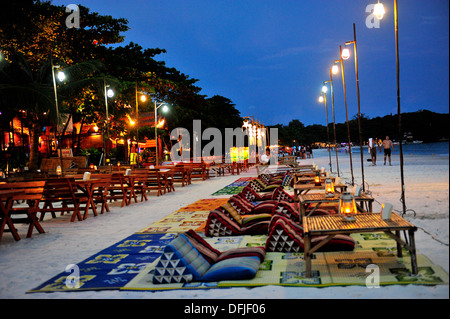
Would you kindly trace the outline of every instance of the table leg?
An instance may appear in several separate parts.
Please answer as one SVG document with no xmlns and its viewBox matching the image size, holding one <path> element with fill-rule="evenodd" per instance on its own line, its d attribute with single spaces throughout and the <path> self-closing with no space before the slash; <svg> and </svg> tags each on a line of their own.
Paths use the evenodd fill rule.
<svg viewBox="0 0 450 319">
<path fill-rule="evenodd" d="M 409 240 L 410 250 L 411 259 L 412 273 L 416 275 L 417 273 L 418 275 L 418 267 L 417 262 L 416 251 L 414 235 L 415 230 L 409 230 L 408 232 L 409 236 Z"/>
<path fill-rule="evenodd" d="M 397 256 L 399 257 L 403 257 L 402 246 L 401 242 L 399 241 L 401 240 L 396 240 L 397 248 Z M 401 231 L 396 231 L 395 233 L 397 238 L 401 239 L 400 232 Z"/>
<path fill-rule="evenodd" d="M 18 241 L 21 239 L 19 234 L 18 234 L 17 230 L 14 225 L 12 220 L 9 215 L 9 212 L 12 206 L 13 200 L 12 198 L 7 198 L 5 205 L 3 205 L 3 203 L 0 199 L 0 211 L 2 211 L 3 217 L 2 224 L 1 222 L 0 229 L 0 241 L 1 239 L 1 235 L 3 234 L 5 226 L 8 225 L 9 228 L 15 240 Z"/>
<path fill-rule="evenodd" d="M 311 278 L 312 277 L 311 264 L 311 255 L 309 251 L 310 251 L 311 246 L 311 242 L 309 233 L 305 233 L 304 238 L 304 250 L 305 270 L 305 275 L 307 278 Z"/>
</svg>

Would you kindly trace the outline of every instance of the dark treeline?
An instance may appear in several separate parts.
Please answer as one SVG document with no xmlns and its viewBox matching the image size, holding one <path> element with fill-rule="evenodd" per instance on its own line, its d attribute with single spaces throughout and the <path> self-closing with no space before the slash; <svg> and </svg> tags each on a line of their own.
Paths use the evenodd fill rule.
<svg viewBox="0 0 450 319">
<path fill-rule="evenodd" d="M 406 113 L 401 114 L 402 130 L 403 133 L 411 133 L 414 139 L 426 142 L 433 142 L 449 138 L 449 132 L 447 126 L 449 119 L 449 113 L 437 113 L 427 110 L 420 110 L 416 112 Z M 312 125 L 306 126 L 298 120 L 293 120 L 287 125 L 275 125 L 278 129 L 279 140 L 281 145 L 308 145 L 317 142 L 327 142 L 327 130 L 326 126 L 320 125 Z M 369 118 L 364 115 L 361 118 L 361 127 L 362 138 L 365 144 L 369 138 L 383 138 L 388 135 L 392 140 L 399 140 L 398 123 L 398 115 L 390 115 L 382 117 Z M 348 142 L 347 123 L 336 123 L 336 137 L 338 143 L 344 143 Z M 357 115 L 349 121 L 351 142 L 355 145 L 359 145 L 359 136 Z M 333 124 L 329 123 L 329 139 L 333 144 L 334 138 Z"/>
</svg>

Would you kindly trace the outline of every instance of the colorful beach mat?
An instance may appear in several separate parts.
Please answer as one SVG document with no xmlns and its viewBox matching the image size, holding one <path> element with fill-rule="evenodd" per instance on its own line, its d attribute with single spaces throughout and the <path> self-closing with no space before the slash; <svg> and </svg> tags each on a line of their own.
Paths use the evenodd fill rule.
<svg viewBox="0 0 450 319">
<path fill-rule="evenodd" d="M 47 292 L 91 290 L 117 290 L 123 287 L 139 273 L 148 266 L 160 257 L 163 247 L 173 240 L 177 234 L 165 233 L 161 234 L 134 234 L 71 267 L 35 288 L 28 292 Z"/>
<path fill-rule="evenodd" d="M 183 289 L 203 289 L 241 287 L 252 287 L 268 285 L 303 287 L 319 287 L 357 285 L 361 286 L 374 285 L 404 285 L 408 284 L 425 285 L 449 284 L 448 274 L 439 266 L 434 264 L 424 255 L 418 254 L 419 275 L 411 275 L 410 255 L 405 250 L 403 259 L 396 257 L 396 242 L 382 234 L 352 234 L 358 244 L 353 252 L 336 252 L 314 253 L 312 266 L 313 278 L 306 278 L 303 253 L 268 253 L 255 278 L 251 280 L 211 282 L 193 282 L 185 284 L 153 284 L 152 279 L 154 270 L 163 249 L 178 234 L 174 233 L 153 233 L 147 234 L 137 233 L 106 249 L 78 264 L 79 272 L 79 288 L 74 288 L 70 280 L 71 272 L 63 272 L 28 292 L 41 292 L 114 289 L 119 290 L 142 290 L 149 291 Z M 240 236 L 205 238 L 212 246 L 221 251 L 241 247 L 264 246 L 267 238 L 264 234 L 256 236 Z"/>
<path fill-rule="evenodd" d="M 248 185 L 248 183 L 252 180 L 256 178 L 254 177 L 244 177 L 238 179 L 234 182 L 217 191 L 212 194 L 212 196 L 227 195 L 233 195 L 237 194 L 242 191 L 243 188 Z"/>
<path fill-rule="evenodd" d="M 396 242 L 381 235 L 375 234 L 355 234 L 354 237 L 358 244 L 354 252 L 337 252 L 315 253 L 312 261 L 313 278 L 306 278 L 303 253 L 268 253 L 255 278 L 248 280 L 211 282 L 205 283 L 196 282 L 184 284 L 153 284 L 152 277 L 157 261 L 153 263 L 121 289 L 126 290 L 151 290 L 190 289 L 203 289 L 241 287 L 251 287 L 271 285 L 302 287 L 320 287 L 353 285 L 364 286 L 399 285 L 411 284 L 430 285 L 448 284 L 448 274 L 439 266 L 432 263 L 428 258 L 421 254 L 417 256 L 419 271 L 418 275 L 411 275 L 410 257 L 405 251 L 403 259 L 395 256 Z M 265 244 L 266 236 L 240 236 L 232 237 L 207 238 L 208 242 L 220 250 L 256 245 L 260 246 Z"/>
<path fill-rule="evenodd" d="M 255 278 L 248 280 L 218 282 L 156 285 L 152 283 L 154 269 L 165 246 L 181 233 L 193 229 L 204 237 L 204 228 L 209 212 L 227 202 L 229 198 L 210 198 L 197 201 L 180 209 L 160 220 L 113 245 L 69 268 L 28 292 L 63 292 L 86 290 L 146 290 L 150 291 L 178 289 L 202 289 L 274 285 L 304 287 L 318 287 L 356 285 L 399 285 L 409 284 L 430 285 L 449 284 L 448 274 L 438 265 L 434 265 L 425 255 L 417 254 L 419 275 L 411 275 L 410 254 L 404 249 L 402 258 L 396 257 L 396 242 L 384 233 L 351 234 L 357 243 L 354 252 L 331 252 L 314 254 L 312 264 L 313 278 L 305 278 L 305 265 L 302 253 L 268 253 Z M 242 247 L 257 246 L 265 246 L 267 235 L 241 236 L 205 238 L 213 247 L 221 251 Z M 231 194 L 244 187 L 252 178 L 241 178 L 214 194 Z"/>
</svg>

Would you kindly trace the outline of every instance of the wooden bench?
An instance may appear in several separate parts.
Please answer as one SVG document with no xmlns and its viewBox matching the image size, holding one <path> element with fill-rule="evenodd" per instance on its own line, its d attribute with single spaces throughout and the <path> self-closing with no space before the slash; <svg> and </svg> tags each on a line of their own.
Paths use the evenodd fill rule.
<svg viewBox="0 0 450 319">
<path fill-rule="evenodd" d="M 183 186 L 191 184 L 191 171 L 189 167 L 186 167 L 182 165 L 164 165 L 162 166 L 154 166 L 155 169 L 170 169 L 173 174 L 172 181 L 172 183 L 181 183 L 182 188 Z"/>
<path fill-rule="evenodd" d="M 62 216 L 66 212 L 73 211 L 71 219 L 71 222 L 74 222 L 76 218 L 80 221 L 83 219 L 81 215 L 81 209 L 86 207 L 89 198 L 83 194 L 75 195 L 76 191 L 74 189 L 74 178 L 49 178 L 45 180 L 45 184 L 43 198 L 44 205 L 40 210 L 40 222 L 44 219 L 46 213 L 51 213 L 52 217 L 56 218 L 55 212 L 60 212 Z M 84 207 L 81 205 L 84 204 Z"/>
<path fill-rule="evenodd" d="M 121 200 L 121 207 L 127 206 L 131 203 L 131 199 L 134 198 L 137 203 L 136 195 L 134 191 L 134 184 L 130 183 L 130 177 L 126 178 L 122 172 L 118 173 L 119 172 L 113 173 L 107 174 L 91 174 L 91 178 L 108 178 L 109 184 L 107 188 L 107 192 L 106 199 L 110 202 L 114 201 Z"/>
<path fill-rule="evenodd" d="M 0 191 L 17 190 L 23 191 L 12 198 L 15 201 L 23 201 L 23 205 L 14 206 L 12 202 L 10 207 L 8 207 L 6 212 L 7 216 L 2 217 L 0 232 L 0 239 L 1 239 L 7 219 L 12 223 L 22 223 L 29 224 L 27 235 L 27 238 L 30 238 L 35 227 L 39 233 L 45 233 L 37 218 L 37 214 L 39 211 L 39 205 L 43 196 L 45 181 L 29 181 L 25 182 L 13 182 L 0 184 Z M 20 236 L 12 225 L 10 223 L 9 230 L 13 233 L 13 237 L 17 240 L 20 240 Z M 21 215 L 23 217 L 15 217 Z"/>
<path fill-rule="evenodd" d="M 191 179 L 197 178 L 201 178 L 203 180 L 209 179 L 209 164 L 207 168 L 207 166 L 204 162 L 198 163 L 190 162 L 192 163 L 185 163 L 177 165 L 177 166 L 181 166 L 185 167 L 190 168 L 191 172 Z"/>
</svg>

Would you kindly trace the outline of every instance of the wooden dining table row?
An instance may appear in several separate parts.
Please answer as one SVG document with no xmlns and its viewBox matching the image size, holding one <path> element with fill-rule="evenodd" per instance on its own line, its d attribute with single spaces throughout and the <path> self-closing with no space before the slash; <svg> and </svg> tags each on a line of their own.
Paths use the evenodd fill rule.
<svg viewBox="0 0 450 319">
<path fill-rule="evenodd" d="M 184 167 L 159 166 L 150 168 L 119 171 L 104 173 L 86 172 L 82 174 L 65 175 L 64 177 L 41 177 L 37 180 L 31 180 L 16 182 L 0 182 L 0 241 L 4 232 L 11 232 L 15 240 L 20 240 L 20 236 L 14 224 L 23 223 L 29 224 L 27 237 L 31 237 L 35 228 L 41 233 L 45 232 L 40 222 L 44 220 L 46 214 L 50 214 L 55 219 L 58 212 L 62 215 L 66 213 L 71 213 L 70 222 L 81 221 L 87 218 L 90 211 L 96 216 L 110 211 L 109 203 L 118 201 L 121 207 L 127 206 L 134 202 L 148 200 L 148 195 L 153 193 L 158 196 L 175 191 L 175 183 L 183 187 L 191 183 L 190 168 Z M 97 207 L 100 203 L 100 212 Z"/>
</svg>

